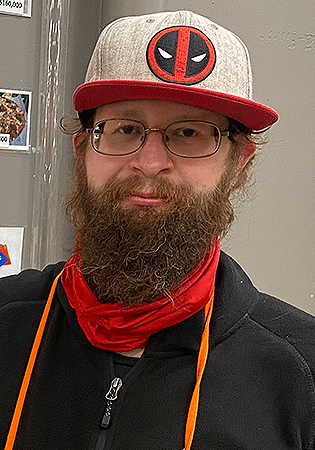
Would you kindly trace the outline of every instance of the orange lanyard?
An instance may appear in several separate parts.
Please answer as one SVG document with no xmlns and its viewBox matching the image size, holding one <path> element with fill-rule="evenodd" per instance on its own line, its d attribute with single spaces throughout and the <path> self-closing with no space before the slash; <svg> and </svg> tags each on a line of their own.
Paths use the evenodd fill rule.
<svg viewBox="0 0 315 450">
<path fill-rule="evenodd" d="M 25 372 L 12 420 L 4 450 L 12 450 L 14 445 L 21 415 L 30 381 L 38 352 L 47 321 L 53 298 L 61 272 L 57 276 L 54 281 L 49 294 L 48 300 L 46 304 L 39 324 Z M 199 401 L 200 384 L 206 363 L 208 354 L 209 332 L 209 325 L 213 307 L 214 293 L 205 308 L 205 327 L 202 336 L 197 365 L 196 379 L 196 383 L 191 400 L 186 423 L 185 442 L 185 446 L 184 450 L 190 450 L 194 435 L 198 409 Z"/>
<path fill-rule="evenodd" d="M 20 419 L 23 407 L 29 384 L 32 373 L 43 334 L 46 324 L 52 301 L 58 281 L 60 277 L 62 272 L 55 278 L 50 293 L 41 318 L 33 344 L 31 352 L 25 372 L 15 409 L 11 423 L 10 429 L 7 438 L 6 445 L 4 450 L 12 450 L 14 445 L 15 440 Z"/>
<path fill-rule="evenodd" d="M 186 423 L 185 440 L 185 446 L 184 450 L 190 450 L 194 435 L 199 403 L 199 399 L 200 387 L 201 381 L 206 364 L 208 355 L 209 345 L 209 326 L 213 308 L 214 296 L 214 292 L 213 292 L 210 299 L 205 308 L 205 325 L 203 333 L 199 350 L 197 365 L 196 378 L 196 383 L 191 400 Z"/>
</svg>

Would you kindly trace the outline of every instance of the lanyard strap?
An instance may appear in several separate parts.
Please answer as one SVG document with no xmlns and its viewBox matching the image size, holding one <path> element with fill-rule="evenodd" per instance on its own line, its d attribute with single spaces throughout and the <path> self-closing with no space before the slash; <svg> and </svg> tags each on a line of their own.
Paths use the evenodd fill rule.
<svg viewBox="0 0 315 450">
<path fill-rule="evenodd" d="M 200 387 L 201 381 L 206 364 L 208 355 L 209 345 L 209 326 L 213 308 L 214 292 L 213 292 L 210 299 L 205 308 L 205 325 L 203 333 L 199 350 L 197 366 L 196 377 L 196 383 L 191 400 L 186 423 L 185 440 L 185 446 L 184 450 L 190 450 L 192 443 L 194 435 L 199 403 L 199 399 Z"/>
<path fill-rule="evenodd" d="M 34 367 L 39 348 L 43 335 L 57 284 L 62 272 L 60 272 L 55 279 L 51 288 L 48 299 L 41 318 L 33 344 L 31 352 L 25 372 L 12 420 L 6 443 L 4 450 L 12 450 L 14 445 L 21 415 L 30 381 Z M 205 308 L 205 325 L 201 341 L 198 357 L 196 376 L 196 382 L 191 401 L 186 422 L 185 443 L 185 450 L 190 450 L 195 430 L 199 401 L 200 385 L 208 356 L 209 340 L 209 324 L 213 308 L 214 292 Z"/>
<path fill-rule="evenodd" d="M 6 445 L 4 450 L 12 450 L 14 445 L 18 427 L 26 395 L 36 359 L 38 351 L 42 338 L 46 324 L 48 316 L 57 284 L 62 272 L 57 275 L 54 281 L 46 304 L 41 318 L 33 344 L 31 352 L 25 372 L 15 409 L 11 423 L 10 429 L 7 438 Z"/>
</svg>

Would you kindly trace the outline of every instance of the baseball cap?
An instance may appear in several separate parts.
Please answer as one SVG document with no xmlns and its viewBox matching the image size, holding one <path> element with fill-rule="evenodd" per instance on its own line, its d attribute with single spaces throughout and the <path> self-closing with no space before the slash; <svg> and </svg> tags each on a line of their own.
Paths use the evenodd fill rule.
<svg viewBox="0 0 315 450">
<path fill-rule="evenodd" d="M 120 18 L 111 23 L 101 32 L 90 61 L 86 75 L 85 82 L 76 89 L 73 96 L 74 108 L 78 111 L 95 108 L 108 103 L 127 100 L 160 100 L 173 101 L 214 111 L 237 120 L 253 130 L 261 130 L 270 126 L 278 120 L 278 113 L 269 107 L 252 100 L 252 74 L 248 50 L 239 37 L 207 18 L 189 11 L 175 11 Z"/>
</svg>

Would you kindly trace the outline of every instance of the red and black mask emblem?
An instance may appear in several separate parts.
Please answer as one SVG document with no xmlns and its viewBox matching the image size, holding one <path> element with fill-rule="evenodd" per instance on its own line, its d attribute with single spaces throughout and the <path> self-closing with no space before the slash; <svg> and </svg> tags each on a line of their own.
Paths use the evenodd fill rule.
<svg viewBox="0 0 315 450">
<path fill-rule="evenodd" d="M 147 49 L 147 61 L 152 72 L 159 78 L 165 81 L 182 84 L 194 84 L 200 82 L 210 74 L 215 66 L 216 56 L 214 46 L 207 36 L 198 29 L 186 26 L 175 26 L 163 30 L 157 33 L 151 40 Z"/>
</svg>

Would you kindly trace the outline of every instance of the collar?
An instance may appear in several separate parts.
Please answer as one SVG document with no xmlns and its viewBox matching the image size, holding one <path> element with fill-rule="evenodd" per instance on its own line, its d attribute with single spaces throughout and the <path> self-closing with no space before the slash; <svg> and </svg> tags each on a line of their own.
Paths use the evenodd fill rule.
<svg viewBox="0 0 315 450">
<path fill-rule="evenodd" d="M 75 309 L 79 323 L 90 343 L 99 348 L 118 352 L 127 351 L 146 346 L 149 337 L 159 331 L 181 322 L 203 309 L 213 296 L 215 279 L 220 251 L 219 240 L 217 240 L 210 251 L 199 264 L 180 284 L 173 292 L 171 296 L 159 298 L 153 302 L 137 306 L 128 307 L 121 303 L 112 304 L 100 303 L 87 284 L 80 269 L 80 256 L 75 253 L 67 263 L 63 271 L 61 280 L 70 305 Z"/>
<path fill-rule="evenodd" d="M 241 325 L 244 318 L 248 313 L 253 303 L 257 300 L 258 292 L 240 266 L 228 255 L 221 251 L 216 277 L 214 307 L 210 324 L 210 347 L 214 347 L 223 340 L 227 338 L 234 329 Z M 172 354 L 198 352 L 204 325 L 204 312 L 202 310 L 181 322 L 166 329 L 161 330 L 149 337 L 144 356 L 149 357 L 151 356 L 168 357 Z M 57 291 L 59 301 L 66 314 L 71 331 L 75 333 L 80 340 L 86 341 L 86 337 L 78 323 L 76 315 L 74 311 L 70 306 L 61 283 L 60 282 Z"/>
</svg>

